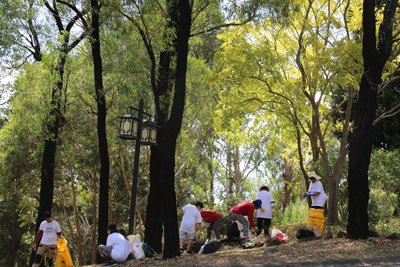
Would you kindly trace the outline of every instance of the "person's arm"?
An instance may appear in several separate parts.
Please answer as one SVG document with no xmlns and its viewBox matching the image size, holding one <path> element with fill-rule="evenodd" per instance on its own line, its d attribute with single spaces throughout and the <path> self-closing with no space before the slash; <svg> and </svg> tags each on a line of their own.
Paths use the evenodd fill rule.
<svg viewBox="0 0 400 267">
<path fill-rule="evenodd" d="M 183 213 L 183 209 L 180 209 L 177 213 L 178 216 L 182 214 Z"/>
<path fill-rule="evenodd" d="M 248 214 L 248 219 L 250 224 L 256 232 L 257 230 L 258 232 L 258 227 L 256 226 L 255 225 L 253 217 L 254 209 L 255 208 L 249 210 L 250 212 Z"/>
<path fill-rule="evenodd" d="M 43 234 L 43 230 L 39 230 L 37 233 L 37 234 L 34 241 L 33 250 L 36 251 L 38 243 L 39 243 Z"/>
</svg>

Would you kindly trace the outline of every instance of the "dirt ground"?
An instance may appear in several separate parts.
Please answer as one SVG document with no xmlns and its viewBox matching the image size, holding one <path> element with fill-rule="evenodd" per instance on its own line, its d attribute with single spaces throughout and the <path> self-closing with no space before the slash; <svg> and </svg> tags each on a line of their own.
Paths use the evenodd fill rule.
<svg viewBox="0 0 400 267">
<path fill-rule="evenodd" d="M 279 228 L 289 236 L 289 240 L 285 243 L 275 246 L 265 246 L 248 249 L 244 249 L 238 244 L 222 243 L 221 247 L 217 252 L 210 254 L 195 254 L 191 255 L 184 252 L 181 256 L 174 259 L 163 260 L 159 257 L 155 259 L 148 258 L 139 260 L 133 260 L 117 265 L 121 267 L 146 266 L 188 266 L 238 265 L 261 264 L 286 264 L 304 262 L 322 262 L 334 260 L 361 259 L 365 260 L 370 259 L 388 257 L 400 257 L 400 240 L 391 240 L 384 237 L 369 238 L 368 240 L 355 240 L 355 241 L 337 237 L 337 233 L 345 227 L 334 227 L 324 230 L 324 234 L 329 231 L 333 234 L 334 239 L 323 239 L 301 242 L 295 238 L 296 230 L 303 225 L 292 225 L 287 228 L 283 226 Z M 376 266 L 375 263 L 369 266 Z"/>
<path fill-rule="evenodd" d="M 143 266 L 180 266 L 203 265 L 234 265 L 257 264 L 272 264 L 302 262 L 311 262 L 344 259 L 365 259 L 395 256 L 400 256 L 400 240 L 393 241 L 380 236 L 379 238 L 370 238 L 366 240 L 353 241 L 342 239 L 318 240 L 303 242 L 293 239 L 278 246 L 263 247 L 248 249 L 243 249 L 239 246 L 227 246 L 223 245 L 217 253 L 209 254 L 201 254 L 189 255 L 185 253 L 181 256 L 175 259 L 164 260 L 160 259 L 150 259 L 134 260 L 118 265 L 122 267 Z"/>
</svg>

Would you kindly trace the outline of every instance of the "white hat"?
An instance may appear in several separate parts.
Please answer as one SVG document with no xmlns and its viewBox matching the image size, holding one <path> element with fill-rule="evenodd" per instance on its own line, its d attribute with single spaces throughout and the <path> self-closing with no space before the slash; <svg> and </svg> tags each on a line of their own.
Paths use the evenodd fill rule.
<svg viewBox="0 0 400 267">
<path fill-rule="evenodd" d="M 320 180 L 321 178 L 321 177 L 317 175 L 313 170 L 309 175 L 310 180 L 313 176 L 316 180 Z"/>
</svg>

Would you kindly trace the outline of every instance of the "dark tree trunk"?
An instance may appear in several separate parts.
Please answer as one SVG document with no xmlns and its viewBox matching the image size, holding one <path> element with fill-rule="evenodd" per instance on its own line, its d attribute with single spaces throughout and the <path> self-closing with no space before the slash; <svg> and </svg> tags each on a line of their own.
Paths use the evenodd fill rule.
<svg viewBox="0 0 400 267">
<path fill-rule="evenodd" d="M 161 128 L 157 134 L 157 143 L 159 146 L 151 148 L 150 169 L 150 188 L 149 192 L 147 209 L 146 214 L 145 237 L 144 241 L 147 243 L 155 250 L 159 253 L 162 252 L 162 234 L 161 201 L 160 179 L 161 159 L 161 141 L 162 133 Z"/>
<path fill-rule="evenodd" d="M 106 132 L 106 111 L 107 113 L 105 94 L 103 86 L 102 73 L 102 64 L 100 44 L 100 33 L 99 24 L 100 8 L 97 0 L 91 0 L 92 27 L 91 38 L 91 45 L 94 69 L 94 78 L 97 106 L 97 127 L 100 164 L 100 183 L 99 196 L 98 219 L 98 244 L 105 244 L 107 237 L 108 215 L 108 205 L 109 199 L 108 195 L 109 187 L 109 160 L 107 139 Z M 98 262 L 102 261 L 101 257 L 97 257 Z"/>
<path fill-rule="evenodd" d="M 168 117 L 169 104 L 166 100 L 161 106 L 160 101 L 160 96 L 167 98 L 169 98 L 169 94 L 172 89 L 170 86 L 170 77 L 171 73 L 170 66 L 172 56 L 170 52 L 162 52 L 160 55 L 158 83 L 156 87 L 156 81 L 152 82 L 154 94 L 154 100 L 157 111 L 157 124 L 161 127 L 157 132 L 157 142 L 158 146 L 151 148 L 150 167 L 150 188 L 146 213 L 145 242 L 158 252 L 162 252 L 162 235 L 163 231 L 162 226 L 162 205 L 161 207 L 162 200 L 161 193 L 163 190 L 160 183 L 161 175 L 162 177 L 161 166 L 163 141 L 163 137 L 165 132 L 166 121 Z M 155 71 L 155 63 L 153 60 L 153 71 Z M 152 76 L 152 80 L 155 79 L 155 72 Z M 154 58 L 150 52 L 150 58 Z"/>
<path fill-rule="evenodd" d="M 51 109 L 50 113 L 47 119 L 47 130 L 45 144 L 42 158 L 41 179 L 40 194 L 38 216 L 37 214 L 35 229 L 35 236 L 39 228 L 41 223 L 44 219 L 44 212 L 52 210 L 54 185 L 54 174 L 56 154 L 57 143 L 59 124 L 59 117 L 61 113 L 60 109 L 61 105 L 61 98 L 63 86 L 63 81 L 64 67 L 66 60 L 66 53 L 65 56 L 61 58 L 60 62 L 56 69 L 59 79 L 56 85 L 52 90 Z M 36 252 L 32 251 L 29 264 L 32 265 Z"/>
<path fill-rule="evenodd" d="M 364 0 L 363 9 L 363 47 L 364 71 L 361 82 L 354 127 L 354 135 L 350 143 L 349 158 L 348 185 L 349 196 L 348 205 L 349 215 L 347 229 L 348 236 L 353 239 L 364 239 L 368 238 L 368 204 L 369 196 L 368 171 L 372 146 L 372 124 L 375 117 L 377 90 L 380 83 L 383 68 L 392 50 L 392 31 L 394 14 L 398 5 L 397 1 L 389 1 L 385 7 L 383 22 L 380 26 L 378 48 L 376 47 L 375 4 L 375 0 Z"/>
<path fill-rule="evenodd" d="M 176 198 L 174 185 L 175 171 L 175 160 L 176 140 L 180 132 L 185 104 L 188 46 L 191 24 L 191 8 L 188 1 L 184 0 L 178 0 L 176 9 L 177 11 L 175 19 L 177 27 L 177 38 L 176 47 L 177 61 L 175 77 L 175 89 L 172 108 L 170 117 L 166 125 L 166 131 L 164 137 L 160 177 L 163 199 L 162 203 L 164 232 L 164 246 L 163 259 L 179 256 L 179 245 L 178 222 L 176 208 Z"/>
</svg>

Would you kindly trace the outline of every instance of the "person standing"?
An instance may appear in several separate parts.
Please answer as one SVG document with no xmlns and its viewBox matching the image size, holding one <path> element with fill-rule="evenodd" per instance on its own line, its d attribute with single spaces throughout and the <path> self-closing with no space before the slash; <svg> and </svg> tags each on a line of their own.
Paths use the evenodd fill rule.
<svg viewBox="0 0 400 267">
<path fill-rule="evenodd" d="M 197 227 L 201 234 L 201 227 L 202 219 L 200 211 L 203 207 L 203 204 L 200 202 L 196 202 L 195 205 L 188 204 L 181 208 L 178 212 L 178 216 L 183 213 L 184 215 L 182 219 L 181 224 L 179 230 L 179 239 L 180 253 L 184 252 L 183 246 L 186 239 L 187 241 L 187 254 L 193 254 L 192 249 L 191 251 L 192 242 L 194 238 Z"/>
<path fill-rule="evenodd" d="M 64 238 L 63 236 L 58 222 L 54 220 L 50 211 L 46 211 L 44 215 L 44 221 L 42 221 L 40 225 L 34 241 L 33 249 L 36 253 L 33 265 L 33 267 L 39 267 L 42 261 L 45 256 L 47 257 L 47 266 L 53 266 L 54 259 L 56 254 L 57 244 L 57 237 Z"/>
<path fill-rule="evenodd" d="M 262 205 L 262 201 L 259 199 L 256 200 L 252 202 L 248 201 L 245 201 L 238 204 L 232 208 L 230 209 L 228 218 L 230 222 L 236 220 L 240 222 L 243 226 L 243 233 L 244 237 L 248 237 L 249 223 L 254 229 L 257 233 L 259 231 L 258 227 L 254 225 L 253 214 L 255 209 L 259 209 Z M 248 216 L 248 220 L 247 221 L 245 217 L 243 216 Z"/>
<path fill-rule="evenodd" d="M 219 229 L 221 225 L 222 219 L 223 216 L 219 213 L 215 211 L 207 210 L 202 210 L 200 211 L 202 219 L 202 220 L 209 224 L 208 228 L 207 229 L 207 239 L 209 240 L 211 239 L 212 231 L 213 230 L 214 230 L 216 237 L 217 240 L 220 240 Z"/>
<path fill-rule="evenodd" d="M 312 199 L 312 203 L 311 208 L 318 209 L 323 209 L 327 197 L 324 191 L 323 186 L 320 180 L 322 178 L 321 177 L 317 175 L 313 170 L 309 175 L 310 180 L 311 182 L 309 186 L 308 192 L 304 193 L 304 197 L 310 197 L 310 195 Z"/>
<path fill-rule="evenodd" d="M 261 186 L 258 193 L 257 194 L 257 199 L 260 199 L 262 202 L 261 208 L 257 210 L 256 216 L 257 218 L 257 226 L 259 230 L 257 232 L 257 236 L 262 233 L 261 232 L 263 228 L 265 237 L 269 237 L 269 228 L 271 224 L 272 218 L 272 214 L 276 215 L 273 209 L 275 202 L 268 186 Z"/>
<path fill-rule="evenodd" d="M 120 263 L 126 261 L 131 253 L 132 249 L 130 245 L 129 240 L 127 240 L 125 236 L 118 232 L 115 224 L 110 224 L 107 229 L 108 237 L 107 235 L 106 245 L 99 244 L 98 251 L 102 257 L 104 257 L 106 261 L 106 265 L 111 266 L 109 265 L 116 264 L 112 262 L 114 261 Z"/>
<path fill-rule="evenodd" d="M 311 182 L 309 186 L 308 192 L 304 193 L 304 197 L 312 197 L 312 204 L 309 210 L 307 226 L 310 230 L 313 230 L 313 226 L 316 226 L 320 232 L 319 234 L 323 233 L 324 223 L 324 207 L 327 197 L 324 191 L 323 186 L 320 180 L 322 178 L 317 175 L 313 170 L 309 175 L 309 177 Z"/>
</svg>

